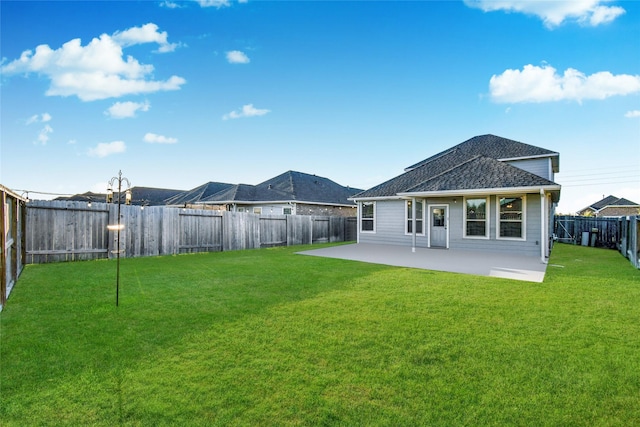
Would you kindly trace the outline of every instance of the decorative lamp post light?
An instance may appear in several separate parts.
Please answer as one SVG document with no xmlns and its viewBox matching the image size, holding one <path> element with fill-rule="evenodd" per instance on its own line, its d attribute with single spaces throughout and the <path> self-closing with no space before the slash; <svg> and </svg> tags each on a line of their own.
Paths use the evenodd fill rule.
<svg viewBox="0 0 640 427">
<path fill-rule="evenodd" d="M 116 291 L 116 307 L 119 303 L 119 293 L 120 271 L 120 253 L 122 252 L 120 248 L 120 233 L 124 226 L 121 222 L 121 217 L 120 208 L 121 204 L 122 184 L 124 182 L 126 183 L 127 187 L 125 191 L 125 204 L 130 206 L 132 198 L 131 187 L 130 181 L 127 178 L 122 176 L 122 173 L 120 169 L 117 177 L 114 177 L 109 181 L 108 186 L 106 200 L 107 203 L 114 203 L 114 186 L 117 182 L 117 198 L 115 202 L 117 205 L 117 225 L 107 225 L 108 230 L 117 231 L 116 242 L 117 247 L 115 251 L 117 259 Z"/>
</svg>

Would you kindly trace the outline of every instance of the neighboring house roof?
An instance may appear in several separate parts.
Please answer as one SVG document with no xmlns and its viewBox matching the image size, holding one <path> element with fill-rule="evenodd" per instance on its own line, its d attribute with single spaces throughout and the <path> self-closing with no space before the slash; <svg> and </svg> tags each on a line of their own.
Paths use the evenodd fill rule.
<svg viewBox="0 0 640 427">
<path fill-rule="evenodd" d="M 163 202 L 167 205 L 176 206 L 191 204 L 200 203 L 202 200 L 215 194 L 233 187 L 233 184 L 222 183 L 218 182 L 208 182 L 191 190 L 182 192 L 172 197 L 168 198 Z"/>
<path fill-rule="evenodd" d="M 602 199 L 578 211 L 578 213 L 583 213 L 589 210 L 594 212 L 598 212 L 608 207 L 630 207 L 635 208 L 640 207 L 640 205 L 627 199 L 623 198 L 619 198 L 610 194 L 609 196 Z"/>
<path fill-rule="evenodd" d="M 173 197 L 183 192 L 183 190 L 143 187 L 132 187 L 132 204 L 139 205 L 139 204 L 148 205 L 164 205 L 167 198 Z"/>
<path fill-rule="evenodd" d="M 355 195 L 352 199 L 383 198 L 408 195 L 412 193 L 453 193 L 473 190 L 494 189 L 519 189 L 531 187 L 548 187 L 559 190 L 559 185 L 549 180 L 506 163 L 505 160 L 559 156 L 555 152 L 493 135 L 485 135 L 473 138 L 448 150 L 444 151 L 407 168 L 405 173 L 370 189 Z"/>
<path fill-rule="evenodd" d="M 137 205 L 165 205 L 165 199 L 175 196 L 183 192 L 183 190 L 165 189 L 161 188 L 141 187 L 137 186 L 131 188 L 132 198 L 132 204 Z M 73 195 L 74 196 L 56 198 L 55 200 L 59 200 L 92 202 L 104 202 L 106 199 L 106 194 L 102 193 L 85 192 L 85 193 Z M 124 194 L 122 200 L 124 203 Z M 124 193 L 126 189 L 122 189 Z"/>
<path fill-rule="evenodd" d="M 335 205 L 353 205 L 349 197 L 363 190 L 342 186 L 327 178 L 294 171 L 289 171 L 254 186 L 243 184 L 235 185 L 211 196 L 201 200 L 201 202 L 210 204 L 217 203 L 223 204 L 230 203 L 286 202 L 296 202 Z"/>
<path fill-rule="evenodd" d="M 91 202 L 89 201 L 98 202 L 104 202 L 106 199 L 106 193 L 84 192 L 86 193 L 71 195 L 73 196 L 64 196 L 58 197 L 52 200 L 63 201 L 76 201 Z"/>
<path fill-rule="evenodd" d="M 223 204 L 243 202 L 247 203 L 251 202 L 278 201 L 288 201 L 293 200 L 291 195 L 274 189 L 268 189 L 268 191 L 264 191 L 256 186 L 245 184 L 237 184 L 226 190 L 222 191 L 202 200 L 202 203 L 211 204 Z"/>
</svg>

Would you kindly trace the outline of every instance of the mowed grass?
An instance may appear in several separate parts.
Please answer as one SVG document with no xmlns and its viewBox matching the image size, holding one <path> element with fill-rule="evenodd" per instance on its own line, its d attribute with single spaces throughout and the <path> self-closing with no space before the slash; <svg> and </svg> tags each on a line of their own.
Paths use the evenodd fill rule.
<svg viewBox="0 0 640 427">
<path fill-rule="evenodd" d="M 121 260 L 120 307 L 115 307 L 115 260 L 27 266 L 0 318 L 0 424 L 4 426 L 59 425 L 195 426 L 202 425 L 359 425 L 524 426 L 553 425 L 620 426 L 640 425 L 640 272 L 615 251 L 556 244 L 543 284 L 394 267 L 299 255 L 301 247 Z"/>
</svg>

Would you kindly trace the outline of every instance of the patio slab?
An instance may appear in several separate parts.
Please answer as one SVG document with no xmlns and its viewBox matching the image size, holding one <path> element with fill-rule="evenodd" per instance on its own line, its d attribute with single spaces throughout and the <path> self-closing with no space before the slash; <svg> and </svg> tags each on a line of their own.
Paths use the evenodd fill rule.
<svg viewBox="0 0 640 427">
<path fill-rule="evenodd" d="M 416 248 L 414 253 L 411 247 L 392 245 L 365 244 L 360 243 L 336 246 L 299 252 L 298 254 L 350 260 L 387 265 L 486 276 L 534 282 L 542 282 L 546 271 L 547 264 L 542 262 L 539 257 L 523 256 L 511 254 L 445 249 Z"/>
</svg>

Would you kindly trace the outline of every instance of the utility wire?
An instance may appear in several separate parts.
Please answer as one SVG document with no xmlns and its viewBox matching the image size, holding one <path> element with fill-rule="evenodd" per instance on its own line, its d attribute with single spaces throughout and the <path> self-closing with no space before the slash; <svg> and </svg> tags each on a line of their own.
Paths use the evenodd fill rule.
<svg viewBox="0 0 640 427">
<path fill-rule="evenodd" d="M 566 184 L 561 184 L 562 187 L 581 187 L 594 186 L 601 185 L 622 184 L 636 184 L 636 182 L 630 181 L 619 181 L 615 182 L 610 182 L 604 183 L 600 182 L 596 183 L 580 184 L 570 184 L 572 183 Z"/>
<path fill-rule="evenodd" d="M 58 193 L 44 192 L 40 191 L 28 190 L 13 189 L 11 190 L 17 193 L 30 193 L 47 195 L 60 196 L 65 196 L 70 197 L 75 195 L 77 194 L 68 194 Z"/>
</svg>

